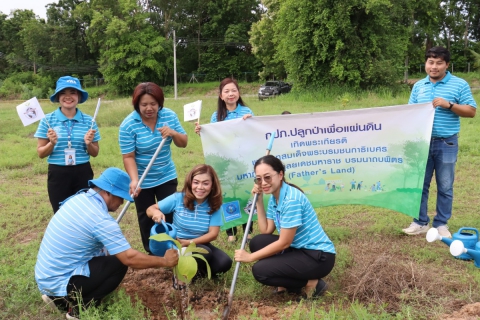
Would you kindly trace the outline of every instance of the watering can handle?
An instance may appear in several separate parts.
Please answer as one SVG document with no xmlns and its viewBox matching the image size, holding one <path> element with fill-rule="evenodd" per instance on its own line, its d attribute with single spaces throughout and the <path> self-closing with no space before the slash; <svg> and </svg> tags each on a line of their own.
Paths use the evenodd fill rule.
<svg viewBox="0 0 480 320">
<path fill-rule="evenodd" d="M 476 233 L 477 237 L 478 240 L 479 236 L 479 232 L 476 228 L 468 227 L 463 227 L 459 229 L 458 233 L 460 233 L 464 230 L 473 231 Z"/>
</svg>

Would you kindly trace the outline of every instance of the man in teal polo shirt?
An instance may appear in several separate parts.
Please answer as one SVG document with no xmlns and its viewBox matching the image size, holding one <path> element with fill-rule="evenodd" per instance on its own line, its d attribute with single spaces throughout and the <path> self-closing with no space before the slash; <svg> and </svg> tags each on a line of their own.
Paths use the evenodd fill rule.
<svg viewBox="0 0 480 320">
<path fill-rule="evenodd" d="M 427 50 L 425 68 L 427 77 L 414 84 L 408 104 L 432 102 L 435 112 L 428 158 L 426 168 L 419 217 L 413 221 L 408 228 L 403 229 L 404 233 L 411 235 L 427 233 L 429 227 L 428 206 L 429 187 L 434 173 L 437 186 L 437 192 L 436 215 L 433 220 L 432 227 L 436 228 L 441 236 L 451 238 L 447 223 L 451 216 L 452 212 L 454 175 L 458 151 L 458 133 L 460 129 L 460 117 L 474 118 L 476 111 L 476 103 L 473 97 L 468 83 L 464 80 L 453 75 L 448 70 L 450 59 L 450 54 L 448 50 L 438 46 Z"/>
<path fill-rule="evenodd" d="M 168 250 L 164 257 L 150 256 L 132 249 L 122 233 L 118 224 L 108 212 L 117 210 L 124 200 L 133 201 L 129 193 L 130 178 L 125 172 L 117 168 L 108 168 L 101 176 L 88 182 L 91 189 L 85 192 L 81 191 L 65 201 L 49 223 L 41 243 L 35 267 L 35 278 L 43 300 L 51 306 L 55 305 L 61 311 L 67 311 L 66 319 L 76 319 L 79 304 L 85 307 L 92 305 L 98 306 L 103 298 L 114 290 L 122 281 L 129 267 L 140 269 L 155 267 L 174 267 L 178 262 L 178 252 L 174 250 Z"/>
</svg>

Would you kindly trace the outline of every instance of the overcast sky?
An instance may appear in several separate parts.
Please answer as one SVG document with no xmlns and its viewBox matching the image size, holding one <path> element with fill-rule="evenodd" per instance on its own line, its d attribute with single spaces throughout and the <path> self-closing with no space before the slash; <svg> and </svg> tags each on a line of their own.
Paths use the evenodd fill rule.
<svg viewBox="0 0 480 320">
<path fill-rule="evenodd" d="M 0 0 L 0 11 L 5 14 L 9 15 L 12 10 L 19 9 L 28 9 L 33 10 L 35 14 L 41 18 L 46 18 L 46 10 L 45 6 L 50 3 L 54 3 L 59 2 L 56 0 Z"/>
</svg>

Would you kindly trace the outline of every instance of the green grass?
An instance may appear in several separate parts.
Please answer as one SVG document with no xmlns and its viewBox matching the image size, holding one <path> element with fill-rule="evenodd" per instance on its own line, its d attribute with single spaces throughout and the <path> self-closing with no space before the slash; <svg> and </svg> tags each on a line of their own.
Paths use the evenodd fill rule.
<svg viewBox="0 0 480 320">
<path fill-rule="evenodd" d="M 451 257 L 446 246 L 441 243 L 427 244 L 424 238 L 402 236 L 400 229 L 411 223 L 409 217 L 385 209 L 362 206 L 345 205 L 317 209 L 319 219 L 336 246 L 338 252 L 336 266 L 329 277 L 330 293 L 319 302 L 277 302 L 282 319 L 426 319 L 443 312 L 447 301 L 433 297 L 420 297 L 429 301 L 429 307 L 413 305 L 408 299 L 395 313 L 388 311 L 388 306 L 374 303 L 362 303 L 349 297 L 343 284 L 346 277 L 356 265 L 357 252 L 372 244 L 383 242 L 384 249 L 402 259 L 411 259 L 421 267 L 434 268 L 439 277 L 446 277 L 460 289 L 449 293 L 451 299 L 468 303 L 479 299 L 480 272 L 470 263 L 460 262 Z M 52 215 L 46 188 L 47 163 L 36 155 L 36 139 L 32 137 L 38 125 L 23 127 L 14 107 L 20 102 L 0 102 L 0 319 L 58 319 L 59 315 L 45 309 L 34 280 L 34 266 L 40 242 L 47 224 Z M 280 114 L 284 109 L 294 113 L 317 112 L 386 106 L 407 103 L 409 90 L 379 89 L 373 92 L 349 91 L 336 88 L 323 88 L 309 92 L 298 90 L 271 100 L 257 101 L 255 84 L 248 87 L 244 100 L 256 115 Z M 478 217 L 480 213 L 478 195 L 480 141 L 478 120 L 474 119 L 462 119 L 462 126 L 455 189 L 454 213 L 450 223 L 451 230 L 455 231 L 464 226 L 480 227 Z M 100 155 L 91 161 L 96 176 L 107 167 L 114 166 L 124 169 L 118 143 L 118 126 L 133 109 L 129 98 L 111 100 L 104 98 L 97 121 L 101 130 Z M 203 100 L 201 123 L 208 123 L 211 115 L 216 109 L 216 84 L 195 84 L 190 86 L 179 86 L 182 98 L 174 101 L 172 93 L 168 91 L 165 107 L 171 108 L 182 118 L 184 104 L 198 99 Z M 88 310 L 81 319 L 137 319 L 150 318 L 140 304 L 133 303 L 121 289 L 111 297 L 105 308 Z M 186 173 L 195 165 L 204 161 L 200 138 L 194 134 L 194 124 L 181 122 L 190 138 L 186 149 L 171 148 L 181 188 Z M 235 294 L 235 301 L 268 301 L 270 296 L 266 289 L 253 279 L 250 271 L 251 265 L 242 264 Z M 133 248 L 141 248 L 133 205 L 120 225 Z M 232 255 L 236 247 L 227 243 L 223 232 L 217 244 Z M 81 106 L 82 111 L 93 115 L 97 99 L 92 99 Z M 228 289 L 234 268 L 218 284 L 219 290 Z M 242 316 L 238 319 L 262 319 L 259 307 L 253 306 L 251 316 Z M 53 111 L 57 106 L 47 101 L 40 101 L 45 113 Z M 429 207 L 434 211 L 436 188 L 433 182 Z M 165 310 L 165 318 L 176 319 L 175 310 Z M 219 305 L 216 314 L 220 317 L 224 307 Z M 191 319 L 195 318 L 194 310 L 188 312 Z M 476 101 L 480 103 L 480 93 L 475 94 Z"/>
</svg>

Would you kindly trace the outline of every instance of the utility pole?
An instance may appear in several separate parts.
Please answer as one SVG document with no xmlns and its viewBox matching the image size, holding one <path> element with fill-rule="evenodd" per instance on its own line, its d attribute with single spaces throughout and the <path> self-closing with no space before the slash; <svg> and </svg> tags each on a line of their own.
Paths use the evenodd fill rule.
<svg viewBox="0 0 480 320">
<path fill-rule="evenodd" d="M 176 61 L 176 45 L 175 30 L 173 30 L 173 44 L 174 62 L 174 98 L 176 101 L 177 97 L 177 78 Z"/>
</svg>

